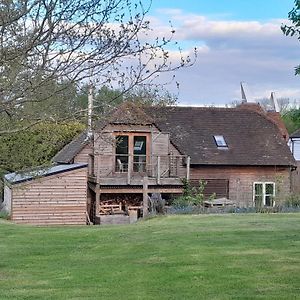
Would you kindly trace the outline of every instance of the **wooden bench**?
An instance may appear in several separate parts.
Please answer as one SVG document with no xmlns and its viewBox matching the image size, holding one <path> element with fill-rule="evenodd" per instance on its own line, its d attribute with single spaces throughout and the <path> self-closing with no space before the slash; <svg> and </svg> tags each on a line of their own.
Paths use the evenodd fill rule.
<svg viewBox="0 0 300 300">
<path fill-rule="evenodd" d="M 120 203 L 118 204 L 100 204 L 100 215 L 120 214 L 124 214 L 125 213 L 122 209 L 122 204 Z"/>
</svg>

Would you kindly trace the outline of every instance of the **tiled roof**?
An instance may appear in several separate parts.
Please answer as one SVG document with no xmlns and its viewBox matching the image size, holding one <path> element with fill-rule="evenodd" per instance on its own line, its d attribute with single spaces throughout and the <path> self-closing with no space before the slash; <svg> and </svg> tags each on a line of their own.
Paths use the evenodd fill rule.
<svg viewBox="0 0 300 300">
<path fill-rule="evenodd" d="M 191 156 L 191 164 L 212 165 L 262 165 L 266 166 L 283 165 L 294 165 L 295 163 L 290 151 L 277 126 L 271 121 L 259 113 L 254 111 L 236 108 L 218 108 L 186 107 L 163 107 L 161 108 L 151 108 L 147 110 L 153 117 L 160 130 L 170 132 L 171 141 L 175 144 L 181 153 Z M 224 148 L 218 148 L 214 139 L 214 135 L 222 135 L 228 145 L 228 149 Z"/>
<path fill-rule="evenodd" d="M 247 109 L 237 108 L 167 107 L 152 107 L 144 110 L 145 114 L 140 112 L 139 115 L 148 117 L 144 120 L 140 120 L 130 118 L 128 123 L 135 124 L 148 123 L 150 119 L 161 131 L 170 133 L 171 141 L 180 152 L 191 157 L 191 164 L 212 165 L 286 166 L 295 165 L 295 162 L 289 149 L 277 126 L 268 118 L 261 113 Z M 86 133 L 80 135 L 58 153 L 53 160 L 60 163 L 70 163 L 76 154 L 87 144 Z M 218 148 L 214 138 L 216 135 L 223 136 L 229 148 Z M 126 114 L 120 115 L 120 119 L 110 118 L 110 123 L 126 123 L 125 116 L 130 115 L 130 109 Z M 131 110 L 134 115 L 136 114 L 136 110 Z"/>
<path fill-rule="evenodd" d="M 82 150 L 84 146 L 88 144 L 87 133 L 87 131 L 84 131 L 75 138 L 60 151 L 53 157 L 52 161 L 58 163 L 68 163 L 72 162 L 73 158 Z"/>
</svg>

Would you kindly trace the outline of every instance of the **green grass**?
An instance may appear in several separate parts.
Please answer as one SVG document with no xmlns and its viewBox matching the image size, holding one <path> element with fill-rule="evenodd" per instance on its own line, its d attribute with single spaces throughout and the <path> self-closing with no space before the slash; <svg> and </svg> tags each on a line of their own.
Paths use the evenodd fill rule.
<svg viewBox="0 0 300 300">
<path fill-rule="evenodd" d="M 300 214 L 248 214 L 246 215 L 222 215 L 172 216 L 156 218 L 129 225 L 108 227 L 88 226 L 62 227 L 33 227 L 16 225 L 0 220 L 0 299 L 181 299 L 300 299 Z"/>
</svg>

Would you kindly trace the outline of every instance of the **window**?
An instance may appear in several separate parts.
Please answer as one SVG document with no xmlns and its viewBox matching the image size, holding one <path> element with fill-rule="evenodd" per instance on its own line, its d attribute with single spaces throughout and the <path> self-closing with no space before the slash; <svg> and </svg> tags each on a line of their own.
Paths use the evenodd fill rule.
<svg viewBox="0 0 300 300">
<path fill-rule="evenodd" d="M 133 170 L 135 172 L 146 172 L 146 136 L 134 136 L 134 148 L 133 155 L 134 153 Z"/>
<path fill-rule="evenodd" d="M 116 172 L 127 172 L 128 170 L 128 153 L 129 155 L 128 148 L 128 136 L 124 136 L 117 136 L 116 139 L 116 164 L 115 162 L 116 168 Z"/>
<path fill-rule="evenodd" d="M 214 138 L 216 145 L 221 148 L 228 148 L 228 146 L 223 136 L 221 135 L 215 135 Z"/>
<path fill-rule="evenodd" d="M 128 170 L 135 172 L 142 172 L 142 173 L 146 172 L 147 158 L 147 135 L 135 134 L 131 133 L 127 135 L 116 135 L 115 156 L 115 172 L 128 172 Z M 132 160 L 129 159 L 132 158 Z"/>
<path fill-rule="evenodd" d="M 255 182 L 253 188 L 253 195 L 255 207 L 260 207 L 267 206 L 271 207 L 275 205 L 274 196 L 275 198 L 275 183 L 271 182 Z"/>
</svg>

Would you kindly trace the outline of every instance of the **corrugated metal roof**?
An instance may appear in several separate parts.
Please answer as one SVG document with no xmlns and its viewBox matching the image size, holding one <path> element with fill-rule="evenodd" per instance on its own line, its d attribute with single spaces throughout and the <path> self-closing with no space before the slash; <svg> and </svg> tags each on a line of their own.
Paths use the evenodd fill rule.
<svg viewBox="0 0 300 300">
<path fill-rule="evenodd" d="M 15 184 L 20 183 L 42 177 L 53 175 L 60 173 L 66 172 L 82 168 L 87 167 L 87 164 L 79 163 L 75 163 L 77 164 L 63 164 L 55 165 L 47 167 L 41 167 L 34 170 L 21 172 L 16 172 L 7 174 L 4 176 L 5 180 L 9 182 L 11 184 Z"/>
</svg>

